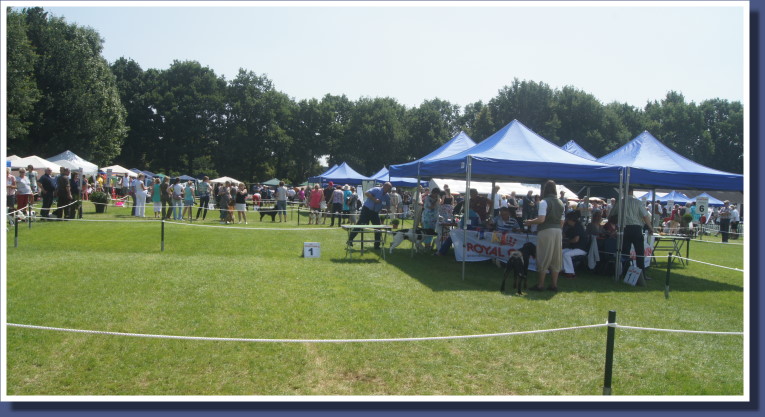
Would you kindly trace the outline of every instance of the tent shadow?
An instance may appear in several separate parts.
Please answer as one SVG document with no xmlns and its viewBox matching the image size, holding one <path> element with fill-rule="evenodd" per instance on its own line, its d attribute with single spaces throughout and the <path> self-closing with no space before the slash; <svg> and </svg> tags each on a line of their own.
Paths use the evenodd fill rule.
<svg viewBox="0 0 765 417">
<path fill-rule="evenodd" d="M 387 263 L 434 291 L 482 291 L 499 292 L 503 278 L 504 268 L 499 268 L 489 261 L 466 263 L 464 281 L 462 277 L 462 263 L 456 261 L 452 253 L 447 256 L 433 256 L 429 254 L 416 254 L 412 257 L 409 249 L 401 249 L 387 255 Z M 559 291 L 563 293 L 572 292 L 602 293 L 625 292 L 663 292 L 665 288 L 665 271 L 657 269 L 648 273 L 653 278 L 644 286 L 639 285 L 631 286 L 619 280 L 615 281 L 613 275 L 596 274 L 585 269 L 577 272 L 576 279 L 567 279 L 561 274 L 558 281 Z M 670 291 L 676 292 L 729 291 L 743 291 L 743 287 L 691 275 L 681 270 L 673 270 L 670 276 Z M 522 297 L 535 300 L 552 299 L 557 293 L 550 291 L 525 291 Z M 528 288 L 532 287 L 539 281 L 536 271 L 529 271 L 528 280 Z M 509 278 L 504 295 L 509 297 L 513 296 L 511 278 Z M 551 280 L 549 276 L 545 280 L 546 285 L 550 286 Z"/>
</svg>

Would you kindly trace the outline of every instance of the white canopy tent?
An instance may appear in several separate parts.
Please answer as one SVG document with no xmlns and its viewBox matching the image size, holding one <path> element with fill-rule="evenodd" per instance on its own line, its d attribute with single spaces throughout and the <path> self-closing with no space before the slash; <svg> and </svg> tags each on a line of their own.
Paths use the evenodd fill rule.
<svg viewBox="0 0 765 417">
<path fill-rule="evenodd" d="M 129 176 L 137 177 L 138 174 L 130 170 L 119 165 L 113 165 L 109 166 L 100 168 L 101 171 L 105 172 L 112 171 L 112 175 Z"/>
<path fill-rule="evenodd" d="M 11 166 L 12 170 L 17 170 L 20 168 L 27 168 L 30 164 L 38 173 L 42 174 L 46 168 L 50 168 L 54 174 L 58 174 L 60 171 L 61 165 L 44 159 L 36 155 L 32 155 L 24 158 L 18 158 L 14 160 L 11 160 Z"/>
<path fill-rule="evenodd" d="M 211 183 L 216 184 L 214 183 L 219 183 L 223 184 L 227 181 L 231 182 L 233 184 L 237 184 L 237 185 L 242 182 L 230 177 L 224 176 L 222 177 L 210 180 Z"/>
<path fill-rule="evenodd" d="M 59 154 L 48 158 L 48 161 L 53 162 L 65 167 L 69 168 L 74 171 L 83 168 L 83 175 L 96 175 L 98 171 L 98 167 L 97 165 L 83 159 L 69 150 L 67 150 Z"/>
<path fill-rule="evenodd" d="M 511 192 L 515 191 L 517 197 L 524 197 L 530 189 L 535 194 L 541 194 L 541 184 L 510 182 L 496 182 L 495 185 L 500 187 L 499 192 L 501 194 L 509 195 Z M 442 190 L 444 185 L 448 185 L 451 191 L 463 193 L 466 188 L 466 181 L 456 179 L 432 178 L 429 185 L 431 188 L 436 187 Z M 492 193 L 492 182 L 471 181 L 470 186 L 478 191 L 480 195 L 487 195 Z M 562 185 L 557 185 L 558 194 L 563 191 L 566 198 L 573 200 L 579 200 L 578 196 L 566 187 Z"/>
</svg>

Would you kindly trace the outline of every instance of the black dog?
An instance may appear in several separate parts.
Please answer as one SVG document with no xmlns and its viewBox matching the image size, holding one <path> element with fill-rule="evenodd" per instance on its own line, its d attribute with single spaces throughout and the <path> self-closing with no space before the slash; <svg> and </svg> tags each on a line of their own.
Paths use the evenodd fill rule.
<svg viewBox="0 0 765 417">
<path fill-rule="evenodd" d="M 275 218 L 278 213 L 278 211 L 275 206 L 272 208 L 267 208 L 261 207 L 259 210 L 260 215 L 260 219 L 261 223 L 263 221 L 263 217 L 267 215 L 271 216 L 272 220 L 272 222 L 275 222 Z"/>
<path fill-rule="evenodd" d="M 517 290 L 517 294 L 521 295 L 527 288 L 527 277 L 530 256 L 536 257 L 536 246 L 532 243 L 528 242 L 522 246 L 520 250 L 512 253 L 506 267 L 500 290 L 501 292 L 505 292 L 505 282 L 512 272 L 514 276 L 513 289 Z"/>
</svg>

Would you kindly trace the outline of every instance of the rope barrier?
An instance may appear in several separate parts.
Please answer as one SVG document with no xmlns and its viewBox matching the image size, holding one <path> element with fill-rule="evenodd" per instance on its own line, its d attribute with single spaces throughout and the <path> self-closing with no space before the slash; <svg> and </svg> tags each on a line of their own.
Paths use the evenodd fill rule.
<svg viewBox="0 0 765 417">
<path fill-rule="evenodd" d="M 607 326 L 612 327 L 633 330 L 659 331 L 662 332 L 685 333 L 696 334 L 702 334 L 725 335 L 743 335 L 743 332 L 727 332 L 705 331 L 686 330 L 670 329 L 653 328 L 649 328 L 630 326 L 626 326 L 620 325 L 616 323 L 608 323 Z"/>
<path fill-rule="evenodd" d="M 206 337 L 128 333 L 88 330 L 60 328 L 54 327 L 7 323 L 6 325 L 12 327 L 68 332 L 131 337 L 158 338 L 188 340 L 221 341 L 251 342 L 264 343 L 366 343 L 389 342 L 405 342 L 422 341 L 467 339 L 497 337 L 554 332 L 594 328 L 607 327 L 608 323 L 552 329 L 487 334 L 446 336 L 399 338 L 343 339 L 278 339 L 244 338 Z"/>
<path fill-rule="evenodd" d="M 698 239 L 692 239 L 693 242 L 697 242 L 710 243 L 717 244 L 736 245 L 741 246 L 745 245 L 743 243 L 729 242 L 722 242 L 710 241 Z"/>
<path fill-rule="evenodd" d="M 336 230 L 332 228 L 255 228 L 231 226 L 206 225 L 200 224 L 193 224 L 171 221 L 165 220 L 165 223 L 186 226 L 200 227 L 213 228 L 220 228 L 232 230 L 267 230 L 290 231 L 325 231 Z"/>
<path fill-rule="evenodd" d="M 691 261 L 712 266 L 741 272 L 745 271 L 742 269 L 724 266 L 719 265 L 705 262 L 687 258 L 679 256 L 674 256 L 674 258 L 678 259 L 682 259 L 687 261 Z"/>
</svg>

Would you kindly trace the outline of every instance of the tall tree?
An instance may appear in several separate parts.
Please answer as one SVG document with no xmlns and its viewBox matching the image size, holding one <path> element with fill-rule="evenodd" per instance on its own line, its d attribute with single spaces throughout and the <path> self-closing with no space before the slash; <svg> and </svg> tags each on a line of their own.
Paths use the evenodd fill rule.
<svg viewBox="0 0 765 417">
<path fill-rule="evenodd" d="M 387 98 L 362 98 L 357 101 L 344 136 L 341 148 L 336 156 L 342 161 L 346 161 L 355 169 L 365 176 L 378 171 L 381 167 L 399 159 L 399 155 L 406 145 L 406 130 L 404 124 L 406 109 L 394 99 L 386 97 Z"/>
<path fill-rule="evenodd" d="M 711 167 L 725 171 L 737 173 L 743 173 L 743 153 L 744 149 L 743 142 L 743 105 L 739 102 L 730 102 L 720 99 L 714 99 L 701 102 L 700 107 L 704 120 L 704 130 L 709 132 L 714 148 L 713 152 L 697 154 L 699 161 Z"/>
<path fill-rule="evenodd" d="M 23 14 L 8 8 L 7 13 L 7 133 L 8 153 L 27 153 L 30 149 L 28 135 L 35 105 L 42 95 L 35 82 L 34 68 L 38 60 L 38 56 L 27 35 L 27 24 Z"/>
<path fill-rule="evenodd" d="M 108 164 L 118 155 L 127 131 L 125 120 L 125 110 L 120 100 L 115 79 L 105 59 L 101 55 L 103 41 L 95 30 L 68 24 L 61 18 L 51 17 L 40 8 L 23 9 L 28 27 L 28 37 L 40 57 L 35 64 L 34 71 L 38 87 L 43 94 L 40 100 L 36 102 L 33 120 L 29 130 L 30 150 L 44 148 L 52 154 L 68 149 L 100 165 Z"/>
<path fill-rule="evenodd" d="M 199 156 L 212 154 L 220 134 L 223 123 L 222 116 L 226 83 L 224 79 L 215 75 L 214 71 L 195 61 L 175 61 L 168 69 L 160 73 L 157 82 L 155 107 L 159 122 L 158 154 L 165 162 L 168 171 L 190 174 L 195 172 L 194 160 Z"/>
<path fill-rule="evenodd" d="M 646 106 L 646 116 L 658 125 L 651 133 L 668 146 L 682 155 L 692 160 L 697 161 L 705 155 L 714 152 L 714 145 L 711 134 L 704 127 L 704 119 L 703 114 L 695 103 L 686 103 L 683 95 L 677 92 L 670 91 L 660 103 L 654 101 Z"/>
<path fill-rule="evenodd" d="M 506 86 L 499 90 L 498 95 L 490 100 L 488 105 L 491 109 L 491 116 L 494 122 L 494 132 L 516 119 L 545 138 L 556 141 L 558 125 L 555 121 L 553 105 L 554 99 L 554 92 L 547 84 L 530 81 L 519 81 L 516 77 L 510 86 Z"/>
<path fill-rule="evenodd" d="M 453 105 L 447 101 L 436 98 L 432 100 L 426 100 L 420 106 L 407 111 L 406 126 L 409 138 L 407 148 L 401 151 L 396 161 L 402 163 L 419 158 L 431 152 L 446 142 L 459 131 L 458 122 L 460 115 L 459 106 Z"/>
</svg>

